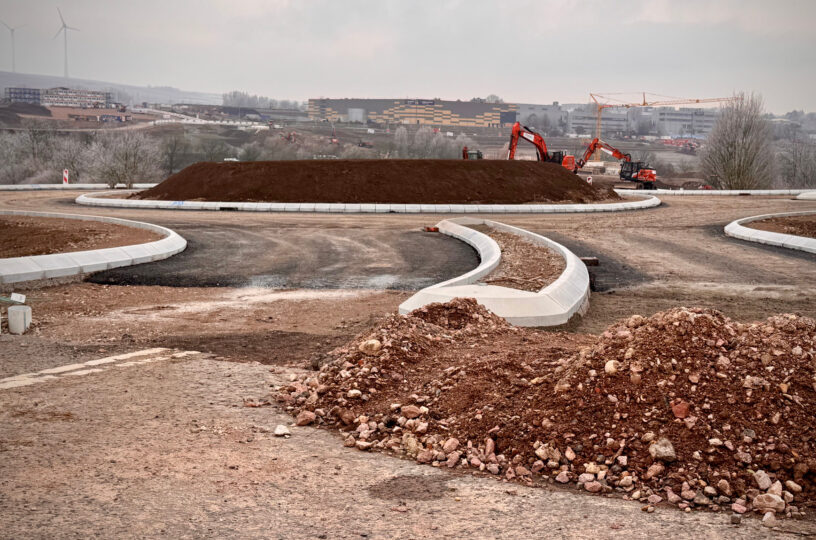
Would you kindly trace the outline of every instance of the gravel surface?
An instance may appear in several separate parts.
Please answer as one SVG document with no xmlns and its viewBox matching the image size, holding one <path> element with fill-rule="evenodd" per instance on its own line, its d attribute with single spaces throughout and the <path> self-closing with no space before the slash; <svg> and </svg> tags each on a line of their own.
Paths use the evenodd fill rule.
<svg viewBox="0 0 816 540">
<path fill-rule="evenodd" d="M 291 417 L 274 407 L 245 407 L 244 398 L 262 400 L 269 396 L 270 386 L 288 380 L 286 372 L 271 373 L 269 366 L 191 358 L 69 378 L 0 393 L 0 535 L 6 538 L 39 537 L 76 538 L 96 537 L 247 538 L 522 538 L 534 531 L 547 531 L 547 535 L 584 539 L 617 538 L 646 539 L 669 535 L 675 538 L 772 538 L 775 534 L 747 516 L 737 528 L 722 514 L 691 514 L 660 508 L 652 515 L 641 511 L 641 504 L 584 495 L 555 487 L 536 489 L 444 471 L 383 455 L 344 448 L 336 435 L 326 430 L 291 426 Z M 783 522 L 780 526 L 799 534 L 816 532 L 811 522 Z M 275 437 L 272 433 L 278 424 L 290 425 L 291 437 Z"/>
<path fill-rule="evenodd" d="M 535 292 L 539 291 L 557 279 L 563 271 L 565 267 L 564 259 L 557 253 L 544 246 L 538 245 L 514 234 L 500 231 L 491 227 L 483 225 L 470 227 L 488 235 L 496 241 L 501 251 L 501 260 L 499 265 L 487 276 L 480 281 L 484 283 Z"/>
<path fill-rule="evenodd" d="M 728 524 L 728 516 L 663 510 L 641 512 L 642 505 L 554 489 L 535 489 L 446 472 L 387 456 L 344 449 L 334 433 L 305 427 L 291 427 L 292 439 L 273 438 L 253 425 L 271 429 L 292 419 L 276 407 L 243 408 L 243 398 L 269 399 L 272 385 L 287 384 L 298 368 L 322 362 L 324 355 L 394 311 L 409 294 L 397 291 L 322 291 L 323 296 L 303 296 L 301 292 L 233 288 L 125 286 L 74 284 L 28 292 L 34 306 L 35 329 L 28 336 L 0 338 L 0 356 L 9 375 L 164 343 L 203 351 L 244 363 L 194 359 L 135 367 L 125 375 L 114 371 L 0 392 L 0 528 L 5 536 L 157 536 L 163 531 L 172 536 L 318 537 L 521 537 L 536 529 L 576 538 L 614 537 L 648 538 L 668 534 L 679 538 L 762 537 L 772 533 L 747 516 L 738 528 Z M 596 282 L 603 292 L 593 294 L 589 312 L 568 328 L 579 333 L 599 333 L 615 320 L 684 305 L 711 306 L 738 320 L 751 321 L 786 312 L 815 316 L 816 268 L 810 255 L 728 239 L 721 230 L 727 222 L 747 215 L 813 209 L 816 203 L 769 197 L 673 197 L 657 210 L 604 215 L 502 215 L 494 218 L 548 236 L 582 256 L 598 256 Z M 409 230 L 436 223 L 440 216 L 412 215 L 343 216 L 150 211 L 83 208 L 83 213 L 139 219 L 166 226 L 225 230 L 235 227 L 267 229 L 256 241 L 268 251 L 246 247 L 244 273 L 259 273 L 275 256 L 287 257 L 290 250 L 264 244 L 266 235 L 310 228 L 341 231 L 350 239 L 376 229 L 384 246 Z M 0 208 L 77 212 L 70 193 L 0 193 Z M 394 253 L 377 244 L 366 264 L 393 264 Z M 796 534 L 816 533 L 813 521 L 779 520 Z M 367 257 L 360 246 L 342 253 L 337 262 L 352 266 Z M 300 256 L 312 261 L 321 244 L 303 244 Z M 200 265 L 226 266 L 217 250 Z M 276 367 L 267 366 L 245 362 L 265 358 Z M 262 253 L 256 268 L 251 259 Z"/>
</svg>

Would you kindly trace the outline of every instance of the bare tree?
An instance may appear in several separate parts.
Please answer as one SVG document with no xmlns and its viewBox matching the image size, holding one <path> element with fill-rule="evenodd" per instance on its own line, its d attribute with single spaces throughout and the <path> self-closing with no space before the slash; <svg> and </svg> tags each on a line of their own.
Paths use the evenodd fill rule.
<svg viewBox="0 0 816 540">
<path fill-rule="evenodd" d="M 239 161 L 248 162 L 258 161 L 262 159 L 263 153 L 263 148 L 258 142 L 252 142 L 242 146 L 238 156 Z"/>
<path fill-rule="evenodd" d="M 160 171 L 161 154 L 157 143 L 143 134 L 135 131 L 125 131 L 117 133 L 110 133 L 99 137 L 92 147 L 92 151 L 95 176 L 103 181 L 113 188 L 118 184 L 125 184 L 129 189 L 137 181 L 147 182 L 158 178 Z"/>
<path fill-rule="evenodd" d="M 175 133 L 163 139 L 160 144 L 161 162 L 161 167 L 164 173 L 165 177 L 171 176 L 180 168 L 181 162 L 181 155 L 187 151 L 189 147 L 187 136 L 183 133 Z"/>
<path fill-rule="evenodd" d="M 771 185 L 774 173 L 774 154 L 772 146 L 772 130 L 770 124 L 764 117 L 762 98 L 757 95 L 740 93 L 740 100 L 730 102 L 722 108 L 713 129 L 709 135 L 702 156 L 703 171 L 715 187 L 723 189 L 750 189 L 761 188 Z"/>
<path fill-rule="evenodd" d="M 198 151 L 204 157 L 203 161 L 216 162 L 223 161 L 224 158 L 229 157 L 232 153 L 229 145 L 217 138 L 203 138 L 198 145 Z"/>
<path fill-rule="evenodd" d="M 816 188 L 816 144 L 800 139 L 786 141 L 781 144 L 781 150 L 778 156 L 779 160 L 780 184 L 785 187 L 804 188 Z"/>
<path fill-rule="evenodd" d="M 394 138 L 394 155 L 398 158 L 406 158 L 410 157 L 410 143 L 407 129 L 403 126 L 399 126 L 395 131 Z"/>
<path fill-rule="evenodd" d="M 53 148 L 53 153 L 52 160 L 54 169 L 59 172 L 65 169 L 69 170 L 69 178 L 72 183 L 80 183 L 83 174 L 91 168 L 91 142 L 82 140 L 81 138 L 72 136 L 67 136 L 56 139 Z"/>
</svg>

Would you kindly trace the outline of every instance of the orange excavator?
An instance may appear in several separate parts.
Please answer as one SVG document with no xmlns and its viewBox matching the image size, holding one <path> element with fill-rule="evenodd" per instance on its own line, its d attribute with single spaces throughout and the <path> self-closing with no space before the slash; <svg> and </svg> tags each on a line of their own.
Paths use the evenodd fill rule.
<svg viewBox="0 0 816 540">
<path fill-rule="evenodd" d="M 542 161 L 561 164 L 564 167 L 572 172 L 577 172 L 574 156 L 568 154 L 564 151 L 548 152 L 546 143 L 542 136 L 534 130 L 526 126 L 522 126 L 518 121 L 513 126 L 509 146 L 508 160 L 514 160 L 518 143 L 520 139 L 526 140 L 535 146 L 537 154 L 538 161 Z"/>
<path fill-rule="evenodd" d="M 576 162 L 576 171 L 584 166 L 592 155 L 598 150 L 602 151 L 621 161 L 620 179 L 629 182 L 637 183 L 641 189 L 655 189 L 656 178 L 657 172 L 644 162 L 632 162 L 630 154 L 621 152 L 621 151 L 598 138 L 594 138 L 582 155 Z"/>
</svg>

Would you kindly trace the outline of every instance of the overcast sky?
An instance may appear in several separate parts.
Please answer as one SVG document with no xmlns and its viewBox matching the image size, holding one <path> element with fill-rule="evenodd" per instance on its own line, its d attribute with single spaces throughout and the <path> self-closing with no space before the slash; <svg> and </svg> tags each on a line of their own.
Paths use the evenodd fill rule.
<svg viewBox="0 0 816 540">
<path fill-rule="evenodd" d="M 81 29 L 69 35 L 70 73 L 72 77 L 213 92 L 237 89 L 278 98 L 304 100 L 310 97 L 413 97 L 463 99 L 495 93 L 511 103 L 587 102 L 589 92 L 602 93 L 648 91 L 663 95 L 687 97 L 721 97 L 743 90 L 763 94 L 768 110 L 779 113 L 794 109 L 816 110 L 816 0 L 517 0 L 510 2 L 470 0 L 85 0 L 0 0 L 0 18 L 10 26 L 27 25 L 17 31 L 17 71 L 61 76 L 63 69 L 62 38 L 53 39 L 60 25 L 56 7 L 60 7 L 68 25 Z M 0 69 L 11 69 L 9 31 L 0 26 Z"/>
</svg>

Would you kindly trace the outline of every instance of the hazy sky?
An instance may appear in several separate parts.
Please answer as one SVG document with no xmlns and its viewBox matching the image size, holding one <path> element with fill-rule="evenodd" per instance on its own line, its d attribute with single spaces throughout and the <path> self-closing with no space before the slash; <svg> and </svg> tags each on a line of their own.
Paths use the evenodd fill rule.
<svg viewBox="0 0 816 540">
<path fill-rule="evenodd" d="M 72 77 L 215 92 L 237 89 L 273 97 L 303 100 L 312 97 L 415 97 L 463 99 L 495 93 L 510 102 L 586 102 L 589 92 L 603 93 L 648 91 L 668 96 L 721 97 L 743 90 L 762 93 L 769 110 L 779 113 L 794 109 L 816 110 L 816 0 L 519 0 L 503 2 L 472 0 L 59 0 L 0 0 L 0 18 L 10 26 L 27 25 L 17 31 L 17 71 L 60 76 L 63 70 L 62 38 L 53 39 L 60 25 L 56 7 L 60 7 L 68 24 L 81 30 L 69 35 L 70 73 Z M 0 69 L 11 69 L 9 31 L 0 26 Z"/>
</svg>

